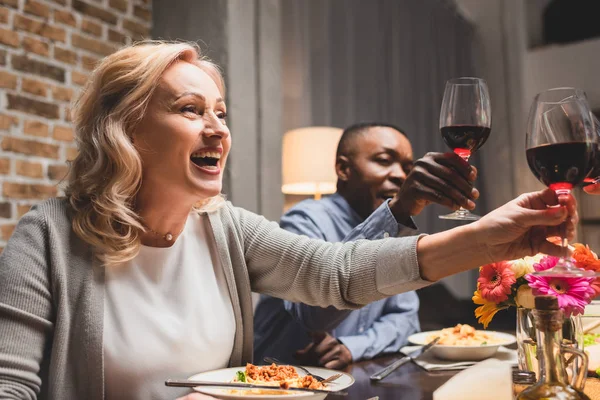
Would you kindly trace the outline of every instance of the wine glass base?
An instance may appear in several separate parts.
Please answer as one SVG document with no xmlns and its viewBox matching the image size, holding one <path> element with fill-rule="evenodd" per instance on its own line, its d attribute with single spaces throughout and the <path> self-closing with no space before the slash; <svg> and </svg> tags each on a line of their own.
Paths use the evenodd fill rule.
<svg viewBox="0 0 600 400">
<path fill-rule="evenodd" d="M 557 277 L 587 277 L 591 278 L 600 277 L 600 273 L 595 271 L 579 269 L 580 268 L 565 268 L 561 267 L 557 268 L 556 267 L 546 270 L 533 272 L 532 275 L 540 276 Z"/>
<path fill-rule="evenodd" d="M 441 219 L 454 220 L 471 221 L 475 221 L 480 219 L 481 217 L 466 210 L 462 211 L 463 210 L 459 210 L 452 213 L 444 215 L 439 215 L 440 220 Z"/>
</svg>

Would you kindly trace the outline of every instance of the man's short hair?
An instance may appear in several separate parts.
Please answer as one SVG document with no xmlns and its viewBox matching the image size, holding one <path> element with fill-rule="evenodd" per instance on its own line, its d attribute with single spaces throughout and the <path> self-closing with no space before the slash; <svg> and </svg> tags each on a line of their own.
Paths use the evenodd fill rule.
<svg viewBox="0 0 600 400">
<path fill-rule="evenodd" d="M 354 140 L 370 128 L 377 127 L 386 127 L 391 128 L 397 131 L 406 136 L 405 131 L 401 128 L 395 125 L 387 123 L 377 122 L 361 122 L 349 126 L 344 130 L 340 138 L 337 149 L 336 154 L 336 158 L 342 155 L 350 156 L 351 150 L 351 145 Z"/>
</svg>

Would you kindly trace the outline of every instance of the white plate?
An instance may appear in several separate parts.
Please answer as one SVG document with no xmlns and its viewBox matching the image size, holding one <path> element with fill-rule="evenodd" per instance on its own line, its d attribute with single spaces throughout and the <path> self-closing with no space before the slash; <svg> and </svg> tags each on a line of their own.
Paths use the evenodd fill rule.
<svg viewBox="0 0 600 400">
<path fill-rule="evenodd" d="M 229 400 L 249 399 L 256 400 L 273 400 L 277 399 L 310 400 L 323 400 L 328 395 L 325 393 L 315 393 L 299 391 L 289 392 L 289 394 L 271 394 L 265 395 L 252 393 L 253 389 L 218 388 L 208 387 L 195 387 L 196 391 L 216 397 L 220 399 Z M 310 372 L 325 378 L 338 373 L 342 373 L 341 377 L 328 384 L 328 389 L 335 391 L 346 389 L 354 383 L 354 378 L 349 374 L 334 370 L 314 367 L 307 367 Z M 236 375 L 236 371 L 244 371 L 245 367 L 236 367 L 204 372 L 189 377 L 190 380 L 198 380 L 216 382 L 231 382 Z M 303 371 L 297 370 L 300 376 L 306 375 Z M 236 393 L 231 393 L 233 389 Z"/>
<path fill-rule="evenodd" d="M 493 356 L 497 351 L 500 346 L 504 346 L 512 344 L 516 342 L 516 337 L 510 334 L 493 331 L 486 331 L 487 334 L 496 339 L 495 343 L 491 344 L 471 346 L 435 345 L 431 348 L 430 352 L 438 358 L 445 360 L 460 361 L 479 361 Z M 428 332 L 423 332 L 412 335 L 408 337 L 409 342 L 419 345 L 423 345 L 427 344 L 431 337 L 435 337 L 440 331 L 430 331 Z"/>
</svg>

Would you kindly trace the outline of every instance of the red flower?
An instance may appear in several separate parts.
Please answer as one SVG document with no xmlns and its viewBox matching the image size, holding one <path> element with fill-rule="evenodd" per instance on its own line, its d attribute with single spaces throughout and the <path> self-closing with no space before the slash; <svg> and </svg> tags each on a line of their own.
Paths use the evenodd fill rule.
<svg viewBox="0 0 600 400">
<path fill-rule="evenodd" d="M 480 268 L 480 276 L 478 279 L 478 287 L 482 297 L 487 300 L 497 304 L 507 300 L 512 290 L 511 286 L 516 282 L 514 272 L 512 271 L 510 262 L 502 261 L 503 262 L 494 263 L 486 265 Z"/>
</svg>

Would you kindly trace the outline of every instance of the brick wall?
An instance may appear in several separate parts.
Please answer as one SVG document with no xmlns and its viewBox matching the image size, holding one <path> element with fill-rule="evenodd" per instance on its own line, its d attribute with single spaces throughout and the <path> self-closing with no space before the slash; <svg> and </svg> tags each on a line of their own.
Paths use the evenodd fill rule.
<svg viewBox="0 0 600 400">
<path fill-rule="evenodd" d="M 151 25 L 151 0 L 0 0 L 0 252 L 13 231 L 17 221 L 33 204 L 47 198 L 61 194 L 61 181 L 67 170 L 66 162 L 76 155 L 69 115 L 69 103 L 78 92 L 98 60 L 116 50 L 123 44 L 149 36 Z"/>
</svg>

